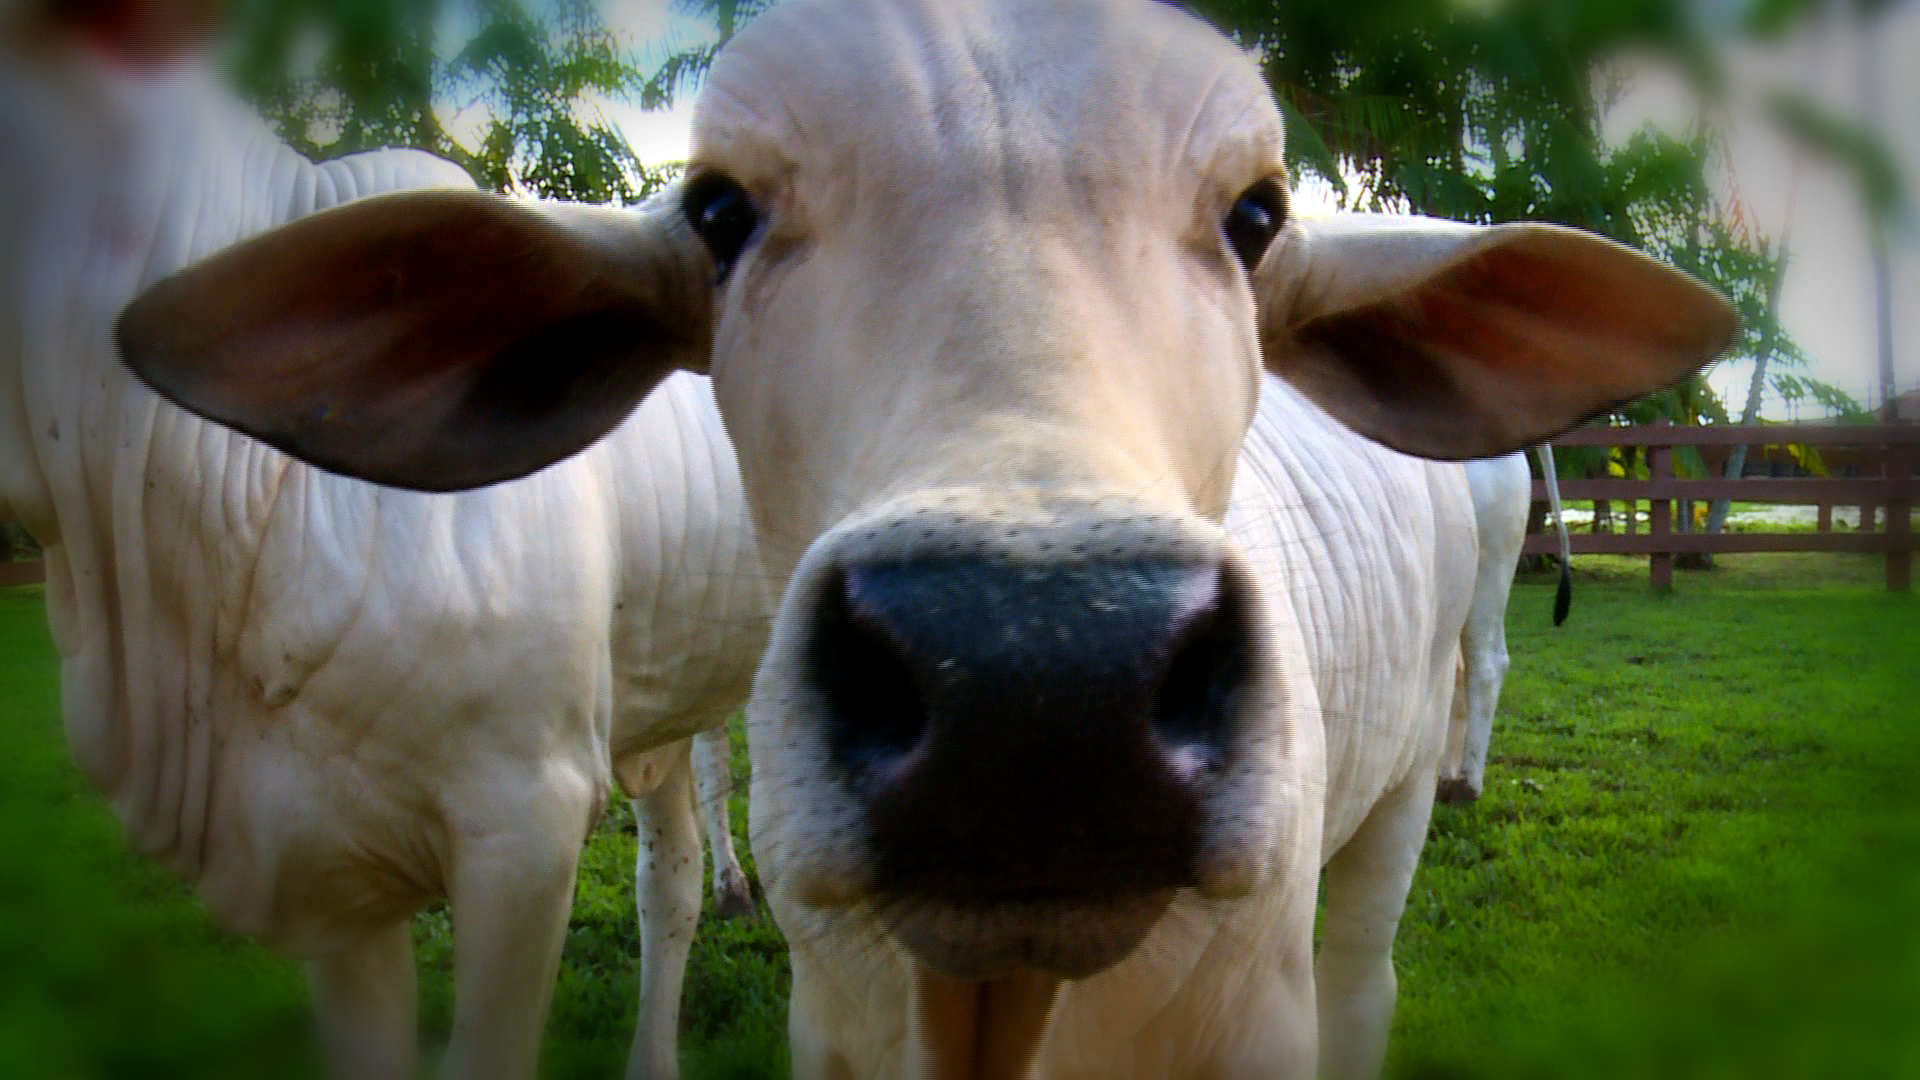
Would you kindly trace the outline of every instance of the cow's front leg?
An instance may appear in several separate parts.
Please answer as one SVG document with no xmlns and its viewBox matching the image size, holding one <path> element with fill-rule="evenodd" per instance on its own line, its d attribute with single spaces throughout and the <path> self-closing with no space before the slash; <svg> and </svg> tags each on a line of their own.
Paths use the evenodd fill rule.
<svg viewBox="0 0 1920 1080">
<path fill-rule="evenodd" d="M 733 840 L 729 802 L 732 789 L 731 748 L 728 725 L 724 721 L 700 733 L 694 739 L 693 758 L 697 794 L 712 867 L 712 884 L 716 913 L 723 919 L 751 916 L 755 909 L 750 885 L 738 859 Z"/>
<path fill-rule="evenodd" d="M 357 945 L 309 962 L 307 968 L 311 996 L 328 1075 L 338 1080 L 410 1080 L 414 1075 L 416 1052 L 417 983 L 409 925 L 405 920 L 374 933 Z"/>
<path fill-rule="evenodd" d="M 455 944 L 455 1016 L 443 1074 L 449 1080 L 521 1080 L 535 1075 L 544 1025 L 558 971 L 573 898 L 579 853 L 599 801 L 590 796 L 574 799 L 563 793 L 544 790 L 536 804 L 523 805 L 521 822 L 511 829 L 461 839 L 450 890 Z"/>
<path fill-rule="evenodd" d="M 1373 808 L 1357 833 L 1328 862 L 1324 870 L 1325 908 L 1322 940 L 1316 963 L 1316 988 L 1319 1012 L 1321 1075 L 1329 1080 L 1369 1080 L 1380 1072 L 1397 994 L 1391 950 L 1427 829 L 1434 791 L 1434 772 L 1416 769 L 1416 776 Z"/>
<path fill-rule="evenodd" d="M 648 769 L 638 770 L 656 783 L 633 799 L 639 841 L 636 886 L 641 943 L 641 984 L 638 1021 L 627 1073 L 629 1080 L 672 1080 L 678 1076 L 677 1030 L 685 968 L 700 912 L 702 854 L 695 812 L 688 739 L 646 754 Z"/>
</svg>

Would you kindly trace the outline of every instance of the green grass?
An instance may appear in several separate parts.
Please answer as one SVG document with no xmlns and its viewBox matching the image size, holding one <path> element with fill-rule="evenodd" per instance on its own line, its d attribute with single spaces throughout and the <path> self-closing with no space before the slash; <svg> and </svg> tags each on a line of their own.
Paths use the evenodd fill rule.
<svg viewBox="0 0 1920 1080">
<path fill-rule="evenodd" d="M 1727 533 L 1776 534 L 1810 534 L 1819 532 L 1816 520 L 1794 522 L 1742 521 L 1739 516 L 1744 513 L 1779 509 L 1781 504 L 1741 502 L 1731 503 L 1731 515 L 1724 528 Z M 1650 527 L 1650 505 L 1645 499 L 1634 502 L 1636 531 L 1644 535 Z M 1621 500 L 1611 501 L 1612 515 L 1610 530 L 1616 534 L 1625 532 L 1626 501 Z M 1568 521 L 1568 532 L 1577 534 L 1594 532 L 1597 522 L 1590 520 Z M 1592 500 L 1568 500 L 1563 505 L 1565 509 L 1591 513 L 1594 509 Z M 1829 531 L 1843 533 L 1858 531 L 1854 525 L 1836 515 Z M 1875 532 L 1884 532 L 1887 527 L 1886 509 L 1882 506 L 1876 513 Z M 1920 525 L 1920 508 L 1912 511 L 1914 524 Z M 1679 512 L 1677 508 L 1673 512 L 1677 524 Z M 1697 517 L 1705 512 L 1697 509 Z"/>
<path fill-rule="evenodd" d="M 1544 576 L 1517 587 L 1509 618 L 1514 664 L 1503 699 L 1485 800 L 1471 809 L 1438 808 L 1398 951 L 1405 993 L 1396 1033 L 1395 1072 L 1404 1077 L 1920 1077 L 1920 878 L 1920 603 L 1882 593 L 1879 558 L 1794 554 L 1722 557 L 1719 571 L 1681 575 L 1671 597 L 1648 593 L 1643 559 L 1580 557 L 1573 620 L 1558 632 L 1549 627 Z"/>
<path fill-rule="evenodd" d="M 305 987 L 297 968 L 246 942 L 217 931 L 175 878 L 127 852 L 113 816 L 70 762 L 58 722 L 57 671 L 38 592 L 35 588 L 0 590 L 0 1077 L 42 1080 L 101 1077 L 251 1077 L 308 1075 Z"/>
<path fill-rule="evenodd" d="M 1883 595 L 1877 558 L 1824 555 L 1722 556 L 1718 571 L 1682 575 L 1672 596 L 1651 596 L 1640 559 L 1580 557 L 1573 620 L 1557 631 L 1549 626 L 1551 578 L 1522 579 L 1509 612 L 1514 663 L 1496 730 L 1486 798 L 1474 808 L 1439 808 L 1397 948 L 1402 991 L 1390 1075 L 1401 1078 L 1920 1078 L 1920 610 L 1915 598 Z M 0 592 L 0 1078 L 277 1077 L 312 1073 L 302 980 L 296 966 L 214 929 L 180 885 L 125 851 L 110 815 L 71 768 L 58 732 L 55 669 L 37 594 Z M 601 824 L 583 862 L 580 895 L 549 1032 L 545 1071 L 552 1077 L 617 1076 L 632 1026 L 637 942 L 631 906 L 632 818 L 621 806 Z M 785 967 L 777 934 L 764 922 L 705 925 L 690 968 L 682 1047 L 690 1078 L 783 1075 Z M 417 920 L 426 1040 L 442 1040 L 449 1021 L 451 954 L 444 909 Z"/>
</svg>

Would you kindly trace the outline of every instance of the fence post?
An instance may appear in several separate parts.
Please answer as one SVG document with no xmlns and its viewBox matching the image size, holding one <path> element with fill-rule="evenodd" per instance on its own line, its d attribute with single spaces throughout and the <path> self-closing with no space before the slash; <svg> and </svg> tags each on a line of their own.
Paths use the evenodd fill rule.
<svg viewBox="0 0 1920 1080">
<path fill-rule="evenodd" d="M 1650 557 L 1650 584 L 1655 592 L 1666 593 L 1672 590 L 1674 556 L 1670 550 L 1662 552 L 1657 545 Z M 1672 531 L 1672 502 L 1666 498 L 1649 499 L 1649 536 L 1658 541 L 1668 540 Z M 1672 447 L 1650 445 L 1646 447 L 1649 479 L 1656 484 L 1672 477 Z M 1671 424 L 1665 417 L 1654 420 L 1655 427 L 1665 427 Z"/>
<path fill-rule="evenodd" d="M 1885 474 L 1894 490 L 1886 504 L 1887 534 L 1886 579 L 1888 591 L 1911 592 L 1912 534 L 1911 530 L 1912 500 L 1910 495 L 1914 472 L 1914 445 L 1909 440 L 1891 444 L 1884 458 Z"/>
<path fill-rule="evenodd" d="M 1832 529 L 1833 506 L 1829 503 L 1822 503 L 1818 505 L 1817 531 L 1823 534 L 1830 533 Z"/>
</svg>

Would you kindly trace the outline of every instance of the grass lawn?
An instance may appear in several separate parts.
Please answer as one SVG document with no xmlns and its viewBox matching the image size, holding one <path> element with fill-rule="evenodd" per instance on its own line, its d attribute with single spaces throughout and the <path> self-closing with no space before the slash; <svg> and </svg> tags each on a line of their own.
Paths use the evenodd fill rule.
<svg viewBox="0 0 1920 1080">
<path fill-rule="evenodd" d="M 1877 558 L 1823 555 L 1724 556 L 1717 572 L 1680 575 L 1674 596 L 1650 596 L 1641 560 L 1580 557 L 1574 613 L 1566 628 L 1550 628 L 1551 579 L 1522 579 L 1509 612 L 1514 663 L 1496 731 L 1486 799 L 1471 809 L 1439 808 L 1399 942 L 1401 996 L 1390 1075 L 1401 1078 L 1534 1077 L 1920 1078 L 1920 645 L 1920 600 L 1882 595 Z M 110 814 L 70 766 L 58 727 L 55 665 L 35 590 L 0 591 L 0 1078 L 282 1077 L 314 1074 L 299 968 L 211 927 L 195 901 L 168 876 L 126 853 Z M 620 807 L 603 821 L 584 859 L 580 894 L 550 1028 L 545 1072 L 554 1077 L 617 1076 L 633 1018 L 637 937 L 631 908 L 632 816 Z M 690 967 L 682 1047 L 690 1078 L 783 1075 L 785 966 L 778 935 L 764 922 L 705 926 Z M 428 1043 L 444 1038 L 451 1004 L 448 917 L 436 909 L 416 921 Z"/>
</svg>

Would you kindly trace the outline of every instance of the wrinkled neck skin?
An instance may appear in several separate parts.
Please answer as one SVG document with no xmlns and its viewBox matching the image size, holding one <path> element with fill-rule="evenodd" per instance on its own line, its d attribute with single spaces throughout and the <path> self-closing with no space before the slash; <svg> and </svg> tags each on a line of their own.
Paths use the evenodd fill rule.
<svg viewBox="0 0 1920 1080">
<path fill-rule="evenodd" d="M 110 793 L 126 791 L 142 749 L 126 744 L 127 688 L 149 680 L 127 677 L 120 619 L 180 634 L 189 598 L 212 602 L 216 652 L 232 655 L 246 605 L 241 568 L 209 565 L 209 557 L 231 552 L 258 553 L 281 497 L 314 489 L 286 457 L 164 405 L 118 364 L 111 330 L 119 309 L 156 280 L 246 236 L 374 189 L 404 185 L 403 170 L 425 171 L 412 155 L 362 170 L 309 164 L 190 71 L 144 76 L 104 68 L 85 57 L 42 54 L 7 69 L 6 122 L 30 150 L 25 168 L 8 176 L 8 296 L 21 298 L 10 320 L 4 383 L 8 469 L 0 510 L 22 521 L 48 549 L 48 611 L 66 664 L 64 689 L 71 746 L 88 775 Z"/>
<path fill-rule="evenodd" d="M 372 192 L 472 184 L 458 168 L 418 151 L 385 151 L 312 165 L 197 73 L 118 75 L 52 56 L 0 57 L 0 145 L 28 147 L 0 176 L 0 299 L 19 306 L 0 314 L 0 520 L 21 520 L 48 549 L 47 612 L 61 656 L 65 727 L 74 758 L 111 801 L 133 845 L 189 878 L 225 924 L 303 952 L 325 949 L 346 927 L 324 920 L 389 918 L 439 891 L 446 837 L 481 825 L 457 818 L 520 763 L 544 761 L 605 795 L 611 753 L 649 748 L 742 697 L 763 636 L 764 600 L 729 447 L 703 379 L 676 375 L 612 438 L 579 458 L 524 481 L 451 498 L 390 491 L 324 474 L 159 400 L 118 363 L 111 330 L 119 311 L 147 285 L 245 236 Z M 400 835 L 393 823 L 429 822 L 423 835 Z"/>
<path fill-rule="evenodd" d="M 1268 376 L 1240 459 L 1225 523 L 1229 537 L 1263 588 L 1274 662 L 1291 689 L 1274 724 L 1291 733 L 1279 756 L 1290 764 L 1265 882 L 1241 900 L 1211 901 L 1184 890 L 1143 944 L 1115 968 L 1061 986 L 1030 1080 L 1090 1080 L 1270 1076 L 1276 1062 L 1311 1062 L 1316 1035 L 1311 934 L 1321 862 L 1348 842 L 1383 794 L 1409 783 L 1430 783 L 1445 734 L 1435 703 L 1451 692 L 1457 630 L 1466 617 L 1469 590 L 1408 588 L 1409 582 L 1471 580 L 1475 547 L 1473 514 L 1462 469 L 1393 453 L 1339 425 L 1281 381 Z M 792 950 L 794 1064 L 796 1077 L 906 1075 L 910 960 L 868 907 L 824 912 L 785 896 L 762 855 L 763 880 Z M 773 809 L 770 791 L 753 790 L 755 830 Z"/>
</svg>

